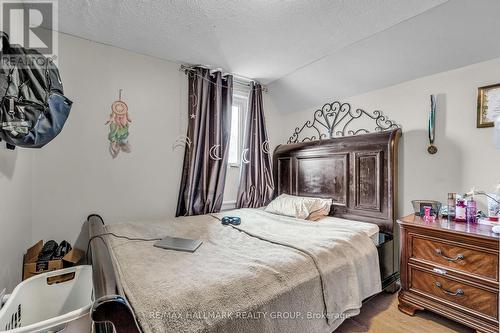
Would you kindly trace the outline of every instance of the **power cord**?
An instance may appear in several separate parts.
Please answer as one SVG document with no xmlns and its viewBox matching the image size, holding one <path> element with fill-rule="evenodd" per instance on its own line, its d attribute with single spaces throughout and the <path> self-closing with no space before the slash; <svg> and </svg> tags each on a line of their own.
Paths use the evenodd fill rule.
<svg viewBox="0 0 500 333">
<path fill-rule="evenodd" d="M 89 252 L 91 243 L 91 241 L 97 238 L 101 239 L 107 248 L 107 244 L 103 236 L 105 236 L 110 235 L 116 238 L 125 239 L 132 241 L 157 241 L 163 239 L 161 238 L 149 238 L 131 237 L 122 235 L 118 235 L 112 232 L 108 232 L 92 236 L 89 240 L 87 246 L 86 253 L 85 251 L 85 256 L 87 263 L 89 262 L 88 257 Z"/>
</svg>

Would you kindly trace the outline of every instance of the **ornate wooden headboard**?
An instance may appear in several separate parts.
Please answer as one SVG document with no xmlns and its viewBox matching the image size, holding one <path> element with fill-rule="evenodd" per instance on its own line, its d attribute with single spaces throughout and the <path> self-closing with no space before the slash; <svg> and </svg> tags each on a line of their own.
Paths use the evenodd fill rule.
<svg viewBox="0 0 500 333">
<path fill-rule="evenodd" d="M 330 214 L 343 218 L 374 223 L 378 225 L 382 231 L 393 233 L 395 227 L 397 196 L 397 148 L 398 140 L 401 135 L 401 129 L 395 130 L 323 140 L 281 145 L 275 149 L 273 161 L 276 186 L 275 195 L 285 193 L 294 195 L 332 198 L 334 203 Z"/>
</svg>

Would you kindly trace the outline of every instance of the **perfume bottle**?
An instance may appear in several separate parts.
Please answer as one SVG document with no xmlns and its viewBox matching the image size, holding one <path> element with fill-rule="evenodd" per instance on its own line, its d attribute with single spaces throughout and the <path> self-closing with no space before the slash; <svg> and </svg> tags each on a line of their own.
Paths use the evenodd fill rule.
<svg viewBox="0 0 500 333">
<path fill-rule="evenodd" d="M 473 197 L 471 199 L 467 201 L 466 213 L 467 217 L 467 223 L 477 223 L 477 215 L 476 217 L 477 211 L 477 204 Z"/>
<path fill-rule="evenodd" d="M 456 203 L 455 216 L 455 221 L 461 222 L 465 222 L 467 217 L 466 214 L 466 205 L 464 200 L 462 199 L 458 199 Z"/>
<path fill-rule="evenodd" d="M 448 209 L 448 220 L 452 220 L 455 218 L 456 202 L 456 193 L 448 193 L 447 207 Z"/>
</svg>

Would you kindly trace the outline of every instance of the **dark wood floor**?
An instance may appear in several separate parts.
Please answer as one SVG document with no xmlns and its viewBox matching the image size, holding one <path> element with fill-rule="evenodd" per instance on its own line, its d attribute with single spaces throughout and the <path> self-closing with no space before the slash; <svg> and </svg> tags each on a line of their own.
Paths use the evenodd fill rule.
<svg viewBox="0 0 500 333">
<path fill-rule="evenodd" d="M 446 333 L 456 332 L 469 333 L 474 332 L 474 330 L 427 311 L 417 312 L 415 316 L 411 317 L 399 311 L 397 307 L 397 293 L 393 294 L 382 293 L 366 303 L 362 307 L 360 315 L 346 320 L 335 332 L 336 333 L 367 332 L 372 333 L 435 333 L 433 332 Z"/>
</svg>

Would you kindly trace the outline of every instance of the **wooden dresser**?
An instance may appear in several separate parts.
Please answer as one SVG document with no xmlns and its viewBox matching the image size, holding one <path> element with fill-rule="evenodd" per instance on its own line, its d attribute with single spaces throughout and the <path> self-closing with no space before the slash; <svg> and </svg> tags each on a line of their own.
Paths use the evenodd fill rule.
<svg viewBox="0 0 500 333">
<path fill-rule="evenodd" d="M 466 325 L 482 333 L 499 332 L 499 236 L 491 232 L 491 226 L 455 222 L 442 219 L 429 223 L 417 216 L 410 215 L 398 220 L 400 231 L 401 266 L 400 270 L 402 287 L 399 293 L 399 310 L 413 316 L 416 310 L 429 310 Z"/>
</svg>

